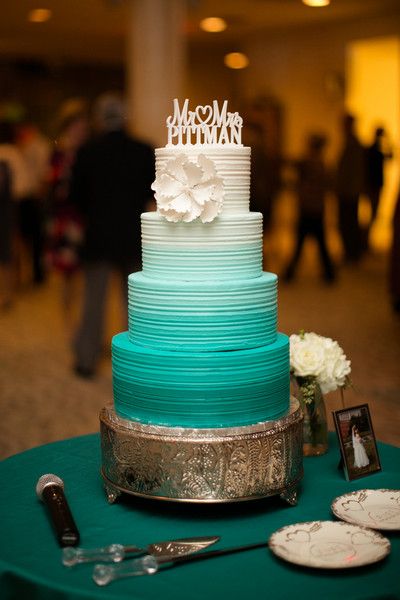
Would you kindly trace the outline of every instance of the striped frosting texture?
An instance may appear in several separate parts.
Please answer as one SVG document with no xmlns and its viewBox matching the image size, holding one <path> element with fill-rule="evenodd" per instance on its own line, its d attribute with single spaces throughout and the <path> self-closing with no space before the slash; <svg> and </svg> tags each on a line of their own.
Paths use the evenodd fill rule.
<svg viewBox="0 0 400 600">
<path fill-rule="evenodd" d="M 281 417 L 289 408 L 289 345 L 287 336 L 279 333 L 274 343 L 250 349 L 233 352 L 189 353 L 148 348 L 131 343 L 126 332 L 114 336 L 112 344 L 113 384 L 115 408 L 118 415 L 124 418 L 150 424 L 190 427 L 224 427 L 248 425 Z"/>
<path fill-rule="evenodd" d="M 277 321 L 277 275 L 270 273 L 262 273 L 259 277 L 233 280 L 186 281 L 154 279 L 140 272 L 129 275 L 128 290 L 129 339 L 133 343 L 154 348 L 182 351 L 204 352 L 224 350 L 225 351 L 256 347 L 275 342 Z"/>
<path fill-rule="evenodd" d="M 142 214 L 142 243 L 143 273 L 148 277 L 167 279 L 195 280 L 200 279 L 231 279 L 259 277 L 262 271 L 262 214 L 252 212 L 239 215 L 220 216 L 210 223 L 204 224 L 197 220 L 190 223 L 171 223 L 155 212 Z"/>
<path fill-rule="evenodd" d="M 215 148 L 204 146 L 175 146 L 171 148 L 159 148 L 155 150 L 156 162 L 156 172 L 159 172 L 166 164 L 170 160 L 183 153 L 191 161 L 196 162 L 199 155 L 202 154 L 213 161 L 216 169 L 217 175 L 223 179 L 224 185 L 224 198 L 222 212 L 221 214 L 241 213 L 249 211 L 250 187 L 250 147 L 221 147 Z"/>
</svg>

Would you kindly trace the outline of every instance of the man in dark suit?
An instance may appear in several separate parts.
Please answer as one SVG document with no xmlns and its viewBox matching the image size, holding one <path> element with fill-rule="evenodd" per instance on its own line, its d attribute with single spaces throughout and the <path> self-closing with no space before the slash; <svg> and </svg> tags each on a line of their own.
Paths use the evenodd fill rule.
<svg viewBox="0 0 400 600">
<path fill-rule="evenodd" d="M 336 179 L 336 192 L 338 200 L 338 223 L 343 245 L 345 263 L 355 263 L 360 260 L 363 249 L 362 231 L 358 219 L 358 212 L 359 198 L 364 186 L 365 176 L 365 152 L 355 133 L 355 117 L 346 113 L 342 121 L 343 131 L 343 143 L 337 166 Z"/>
<path fill-rule="evenodd" d="M 75 373 L 87 378 L 93 375 L 101 351 L 106 294 L 111 272 L 117 269 L 120 273 L 127 307 L 127 278 L 129 273 L 139 268 L 141 256 L 141 245 L 140 216 L 152 196 L 151 187 L 155 174 L 154 153 L 151 147 L 129 136 L 125 130 L 125 108 L 121 98 L 113 94 L 106 94 L 98 99 L 95 109 L 95 119 L 98 135 L 79 150 L 73 170 L 71 185 L 71 199 L 80 209 L 84 222 L 85 236 L 82 254 L 84 266 L 85 289 L 82 316 L 75 342 Z"/>
</svg>

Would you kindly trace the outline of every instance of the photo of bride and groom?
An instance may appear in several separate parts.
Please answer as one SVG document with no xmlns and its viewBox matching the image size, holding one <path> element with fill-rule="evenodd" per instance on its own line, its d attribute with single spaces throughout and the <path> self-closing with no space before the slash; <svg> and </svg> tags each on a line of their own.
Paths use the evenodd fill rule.
<svg viewBox="0 0 400 600">
<path fill-rule="evenodd" d="M 334 419 L 337 432 L 339 439 L 344 466 L 346 478 L 350 480 L 358 478 L 380 470 L 381 468 L 369 411 L 367 404 L 337 411 L 334 414 Z"/>
</svg>

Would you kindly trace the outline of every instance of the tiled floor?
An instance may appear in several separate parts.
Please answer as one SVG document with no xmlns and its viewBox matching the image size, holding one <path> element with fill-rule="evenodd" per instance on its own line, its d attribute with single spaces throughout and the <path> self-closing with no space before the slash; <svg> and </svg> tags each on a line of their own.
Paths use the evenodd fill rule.
<svg viewBox="0 0 400 600">
<path fill-rule="evenodd" d="M 58 280 L 53 276 L 44 287 L 20 292 L 12 310 L 0 314 L 0 394 L 1 408 L 0 431 L 0 458 L 5 457 L 33 446 L 98 430 L 98 412 L 103 405 L 112 401 L 111 372 L 108 347 L 112 333 L 119 331 L 122 327 L 119 309 L 119 299 L 116 283 L 112 286 L 104 354 L 98 376 L 92 381 L 77 379 L 71 372 L 72 358 L 69 349 L 69 342 L 61 317 Z M 337 339 L 352 362 L 352 378 L 355 389 L 346 391 L 346 405 L 369 404 L 377 437 L 381 440 L 400 446 L 400 317 L 391 311 L 387 292 L 385 256 L 368 256 L 358 268 L 341 268 L 337 285 L 327 286 L 320 282 L 313 246 L 308 245 L 297 279 L 291 284 L 279 283 L 279 329 L 289 334 L 301 329 L 310 330 Z M 281 273 L 288 246 L 283 230 L 278 226 L 273 236 L 266 239 L 266 268 Z M 340 408 L 340 396 L 335 392 L 326 397 L 329 411 Z"/>
</svg>

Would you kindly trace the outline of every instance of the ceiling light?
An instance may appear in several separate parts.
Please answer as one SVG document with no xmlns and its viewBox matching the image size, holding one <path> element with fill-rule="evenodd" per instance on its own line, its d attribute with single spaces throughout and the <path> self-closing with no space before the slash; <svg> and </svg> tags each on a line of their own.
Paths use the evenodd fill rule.
<svg viewBox="0 0 400 600">
<path fill-rule="evenodd" d="M 244 54 L 240 52 L 233 52 L 225 55 L 224 60 L 224 64 L 228 67 L 234 69 L 242 69 L 247 67 L 249 63 L 248 57 Z"/>
<path fill-rule="evenodd" d="M 52 14 L 52 10 L 45 8 L 37 8 L 31 10 L 28 15 L 28 19 L 30 22 L 37 23 L 42 23 L 47 21 L 51 18 Z"/>
<path fill-rule="evenodd" d="M 330 0 L 302 0 L 303 3 L 308 6 L 313 7 L 324 7 L 329 5 L 330 4 Z"/>
<path fill-rule="evenodd" d="M 207 32 L 217 33 L 223 31 L 227 28 L 227 24 L 225 20 L 219 17 L 211 17 L 203 19 L 200 23 L 200 28 Z"/>
</svg>

